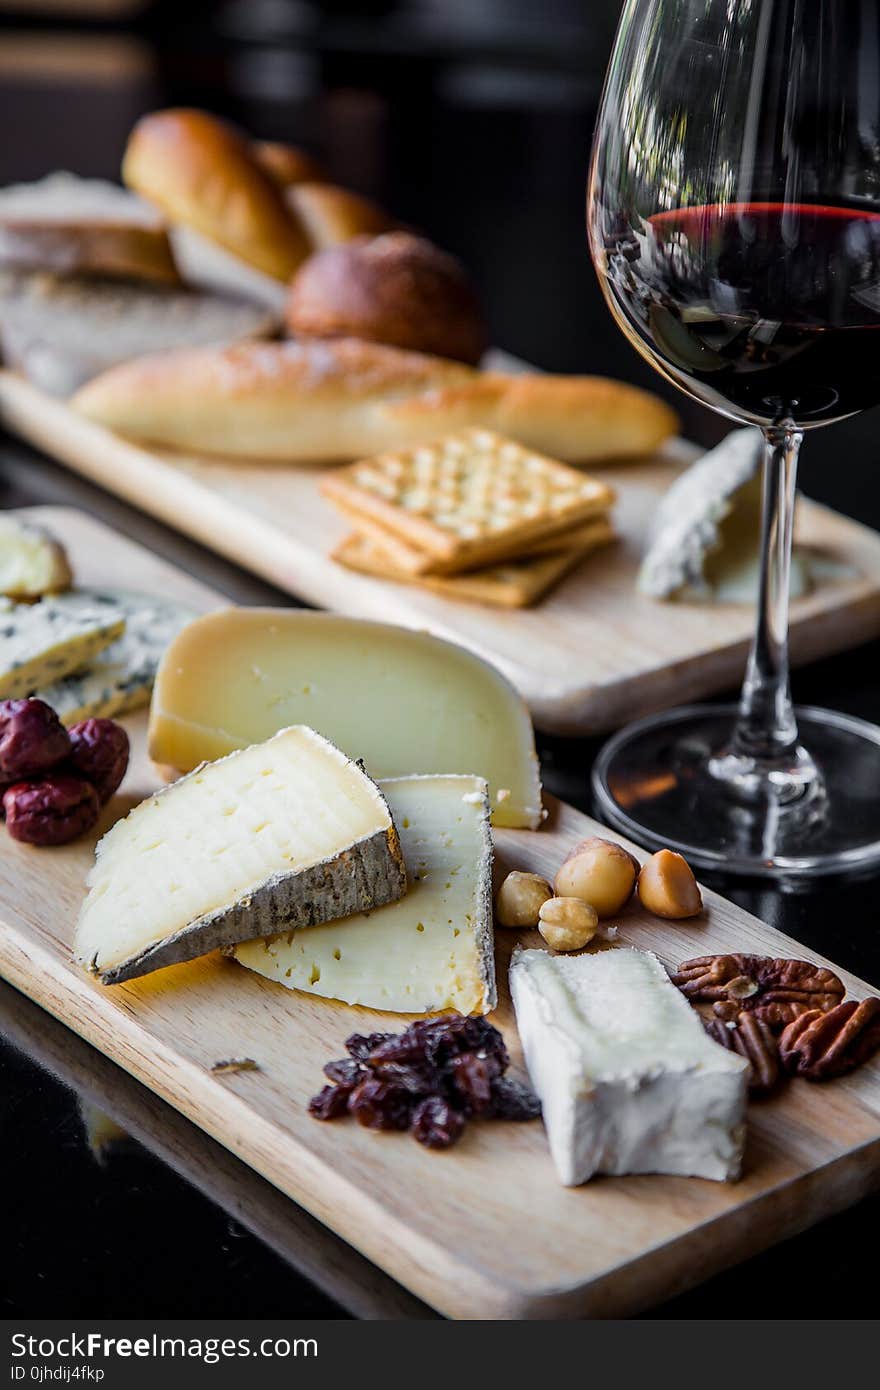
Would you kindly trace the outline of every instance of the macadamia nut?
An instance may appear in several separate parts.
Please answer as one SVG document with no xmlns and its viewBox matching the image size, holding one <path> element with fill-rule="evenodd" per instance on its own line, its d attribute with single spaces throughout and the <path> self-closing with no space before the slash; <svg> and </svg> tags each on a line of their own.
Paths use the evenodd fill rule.
<svg viewBox="0 0 880 1390">
<path fill-rule="evenodd" d="M 594 907 L 600 919 L 612 916 L 620 910 L 632 895 L 639 869 L 638 863 L 629 852 L 616 842 L 599 837 L 592 837 L 581 842 L 570 852 L 556 875 L 555 890 L 558 897 L 580 898 Z"/>
<path fill-rule="evenodd" d="M 662 849 L 650 857 L 641 869 L 638 880 L 638 895 L 643 908 L 663 918 L 676 920 L 694 916 L 701 912 L 703 905 L 700 891 L 691 868 L 682 856 L 668 849 Z"/>
<path fill-rule="evenodd" d="M 540 909 L 538 926 L 541 934 L 549 946 L 558 951 L 572 951 L 581 949 L 591 941 L 598 929 L 598 914 L 591 904 L 575 897 L 555 897 L 545 902 Z"/>
<path fill-rule="evenodd" d="M 506 876 L 499 889 L 496 901 L 496 920 L 500 926 L 516 928 L 537 927 L 540 909 L 543 903 L 553 897 L 553 891 L 549 883 L 539 875 L 530 872 L 512 871 Z"/>
</svg>

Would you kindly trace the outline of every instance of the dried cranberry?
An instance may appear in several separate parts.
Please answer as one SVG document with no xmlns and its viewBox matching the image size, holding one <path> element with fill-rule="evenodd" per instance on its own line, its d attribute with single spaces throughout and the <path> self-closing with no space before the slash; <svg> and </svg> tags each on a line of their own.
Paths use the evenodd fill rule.
<svg viewBox="0 0 880 1390">
<path fill-rule="evenodd" d="M 3 804 L 9 833 L 14 839 L 40 846 L 51 846 L 66 843 L 92 828 L 100 816 L 100 802 L 95 788 L 84 779 L 62 774 L 47 774 L 43 781 L 35 782 L 17 782 L 7 788 L 3 796 Z"/>
<path fill-rule="evenodd" d="M 317 1094 L 311 1098 L 308 1108 L 309 1114 L 320 1120 L 331 1120 L 347 1112 L 350 1093 L 350 1088 L 343 1086 L 327 1085 Z"/>
<path fill-rule="evenodd" d="M 418 1142 L 431 1148 L 440 1149 L 450 1147 L 458 1141 L 464 1130 L 466 1122 L 465 1117 L 461 1112 L 454 1109 L 447 1100 L 437 1095 L 427 1097 L 420 1101 L 413 1111 L 412 1120 L 413 1135 Z"/>
<path fill-rule="evenodd" d="M 364 1074 L 364 1070 L 358 1062 L 349 1058 L 327 1062 L 323 1068 L 324 1075 L 333 1082 L 352 1087 L 359 1081 Z"/>
<path fill-rule="evenodd" d="M 491 1083 L 491 1101 L 487 1114 L 499 1119 L 513 1121 L 528 1121 L 541 1117 L 541 1103 L 531 1088 L 514 1078 L 506 1077 L 498 1077 Z"/>
<path fill-rule="evenodd" d="M 370 1062 L 375 1075 L 387 1083 L 398 1086 L 414 1095 L 425 1095 L 437 1090 L 442 1082 L 439 1075 L 432 1067 L 409 1065 L 396 1062 L 383 1062 L 378 1064 Z"/>
<path fill-rule="evenodd" d="M 365 1061 L 372 1067 L 380 1068 L 389 1064 L 422 1066 L 426 1061 L 426 1052 L 424 1044 L 416 1030 L 417 1025 L 412 1025 L 399 1035 L 386 1035 L 369 1053 Z"/>
<path fill-rule="evenodd" d="M 474 1053 L 465 1053 L 453 1059 L 450 1065 L 451 1086 L 455 1100 L 470 1113 L 479 1113 L 489 1108 L 492 1097 L 491 1085 L 495 1076 L 489 1059 L 483 1058 Z"/>
<path fill-rule="evenodd" d="M 446 1066 L 453 1057 L 464 1053 L 473 1052 L 496 1058 L 499 1064 L 499 1073 L 504 1070 L 509 1060 L 501 1033 L 483 1018 L 458 1015 L 449 1015 L 413 1025 L 413 1031 L 417 1030 L 428 1060 L 438 1067 Z"/>
<path fill-rule="evenodd" d="M 352 1090 L 348 1104 L 349 1111 L 355 1115 L 361 1125 L 375 1130 L 405 1130 L 409 1128 L 411 1115 L 411 1097 L 403 1090 L 374 1077 L 366 1077 Z"/>
<path fill-rule="evenodd" d="M 354 1033 L 347 1038 L 344 1045 L 351 1056 L 359 1061 L 365 1060 L 373 1050 L 386 1040 L 395 1036 L 389 1033 L 376 1033 L 368 1035 Z"/>
<path fill-rule="evenodd" d="M 43 701 L 36 698 L 0 701 L 0 781 L 16 782 L 40 775 L 59 764 L 70 753 L 70 738 L 54 710 Z"/>
<path fill-rule="evenodd" d="M 108 801 L 120 784 L 128 767 L 129 757 L 129 740 L 126 731 L 111 719 L 91 718 L 74 725 L 68 730 L 71 746 L 70 760 L 78 775 L 84 777 L 95 786 L 102 804 Z"/>
</svg>

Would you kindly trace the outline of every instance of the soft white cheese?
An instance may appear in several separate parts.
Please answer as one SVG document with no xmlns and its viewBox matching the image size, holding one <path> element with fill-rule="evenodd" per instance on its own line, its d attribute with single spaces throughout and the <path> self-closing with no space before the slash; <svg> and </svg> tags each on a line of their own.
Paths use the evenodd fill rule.
<svg viewBox="0 0 880 1390">
<path fill-rule="evenodd" d="M 745 1132 L 747 1062 L 715 1043 L 654 955 L 624 947 L 589 954 L 556 957 L 544 951 L 516 951 L 511 965 L 510 983 L 519 1031 L 532 1084 L 540 1098 L 551 1152 L 562 1184 L 579 1185 L 595 1174 L 664 1173 L 731 1181 L 739 1175 Z"/>
</svg>

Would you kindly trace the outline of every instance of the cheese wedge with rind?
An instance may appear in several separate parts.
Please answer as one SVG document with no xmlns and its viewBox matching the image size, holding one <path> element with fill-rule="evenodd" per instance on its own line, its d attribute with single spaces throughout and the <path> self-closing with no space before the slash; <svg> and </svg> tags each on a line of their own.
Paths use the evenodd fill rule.
<svg viewBox="0 0 880 1390">
<path fill-rule="evenodd" d="M 89 893 L 76 926 L 74 947 L 77 960 L 109 985 L 266 933 L 318 923 L 386 904 L 406 892 L 406 873 L 397 832 L 383 795 L 361 768 L 310 728 L 286 728 L 267 741 L 201 767 L 142 802 L 101 839 L 88 880 Z"/>
<path fill-rule="evenodd" d="M 739 1176 L 744 1139 L 748 1062 L 711 1040 L 697 1014 L 672 983 L 654 954 L 623 947 L 577 955 L 553 956 L 544 951 L 515 949 L 510 970 L 510 985 L 519 1033 L 532 1085 L 539 1096 L 553 1160 L 563 1185 L 579 1185 L 596 1174 L 666 1173 L 728 1181 Z"/>
<path fill-rule="evenodd" d="M 537 828 L 542 818 L 539 768 L 530 716 L 524 702 L 501 673 L 470 651 L 424 632 L 336 615 L 283 609 L 239 608 L 209 613 L 187 626 L 168 647 L 158 672 L 151 707 L 149 748 L 153 760 L 181 771 L 267 737 L 288 723 L 308 723 L 365 766 L 371 776 L 380 779 L 409 775 L 459 773 L 482 776 L 488 782 L 494 825 Z"/>
<path fill-rule="evenodd" d="M 67 556 L 62 545 L 43 527 L 8 513 L 0 515 L 0 594 L 19 600 L 32 600 L 47 594 L 54 594 L 68 589 L 72 581 L 72 574 Z"/>
<path fill-rule="evenodd" d="M 487 1014 L 496 1004 L 491 898 L 492 848 L 486 783 L 481 778 L 453 775 L 390 779 L 380 783 L 398 829 L 411 883 L 404 899 L 366 914 L 238 945 L 231 952 L 241 964 L 288 988 L 384 1011 L 426 1014 L 450 1009 L 465 1014 Z"/>
</svg>

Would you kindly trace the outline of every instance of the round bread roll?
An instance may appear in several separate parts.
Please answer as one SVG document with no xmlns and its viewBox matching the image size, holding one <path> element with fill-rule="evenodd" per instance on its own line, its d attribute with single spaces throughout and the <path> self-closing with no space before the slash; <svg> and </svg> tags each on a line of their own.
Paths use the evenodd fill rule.
<svg viewBox="0 0 880 1390">
<path fill-rule="evenodd" d="M 289 329 L 298 338 L 353 337 L 476 365 L 487 345 L 487 332 L 472 288 L 460 263 L 427 241 L 401 230 L 374 237 L 359 237 L 311 256 L 294 277 L 289 293 L 286 318 Z"/>
<path fill-rule="evenodd" d="M 304 183 L 324 183 L 324 173 L 317 160 L 299 148 L 279 142 L 255 141 L 251 146 L 253 156 L 266 173 L 282 188 Z"/>
<path fill-rule="evenodd" d="M 285 202 L 283 191 L 255 158 L 249 141 L 225 122 L 199 110 L 169 109 L 141 117 L 130 135 L 123 162 L 123 182 L 161 208 L 173 223 L 181 223 L 206 237 L 269 276 L 285 282 L 312 250 L 305 231 Z"/>
</svg>

